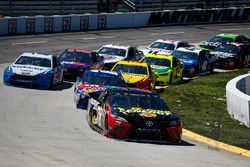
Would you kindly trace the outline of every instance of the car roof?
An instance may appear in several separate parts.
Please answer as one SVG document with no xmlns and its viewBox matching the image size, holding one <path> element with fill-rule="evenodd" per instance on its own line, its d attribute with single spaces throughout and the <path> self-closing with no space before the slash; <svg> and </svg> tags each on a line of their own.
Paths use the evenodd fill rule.
<svg viewBox="0 0 250 167">
<path fill-rule="evenodd" d="M 85 74 L 98 74 L 96 75 L 100 74 L 98 75 L 114 76 L 122 76 L 121 73 L 114 71 L 99 70 L 87 70 L 86 69 Z"/>
<path fill-rule="evenodd" d="M 188 52 L 195 53 L 199 54 L 202 50 L 199 49 L 194 47 L 181 47 L 177 49 L 177 51 Z"/>
<path fill-rule="evenodd" d="M 30 57 L 45 58 L 50 59 L 54 56 L 53 55 L 41 53 L 32 52 L 34 53 L 28 52 L 24 52 L 26 53 L 22 53 L 19 57 L 24 56 Z"/>
<path fill-rule="evenodd" d="M 147 67 L 149 65 L 145 62 L 133 61 L 121 61 L 117 62 L 117 64 L 121 64 L 133 66 L 143 66 Z"/>
<path fill-rule="evenodd" d="M 221 37 L 225 38 L 229 38 L 234 39 L 239 36 L 241 35 L 237 34 L 233 34 L 227 33 L 224 33 L 220 34 L 215 35 Z"/>
<path fill-rule="evenodd" d="M 126 49 L 124 50 L 130 49 L 128 48 L 132 46 L 119 45 L 117 44 L 106 44 L 108 45 L 104 45 L 101 47 L 106 47 L 113 48 Z"/>
<path fill-rule="evenodd" d="M 166 43 L 173 44 L 177 44 L 182 41 L 178 40 L 168 39 L 159 39 L 153 42 L 157 42 Z"/>
<path fill-rule="evenodd" d="M 90 53 L 93 51 L 89 50 L 80 49 L 72 48 L 67 48 L 69 49 L 65 49 L 69 52 L 79 52 L 86 53 Z"/>
<path fill-rule="evenodd" d="M 162 59 L 170 59 L 175 56 L 172 55 L 160 54 L 147 53 L 149 54 L 147 54 L 143 57 L 146 57 L 144 58 L 149 57 Z"/>
</svg>

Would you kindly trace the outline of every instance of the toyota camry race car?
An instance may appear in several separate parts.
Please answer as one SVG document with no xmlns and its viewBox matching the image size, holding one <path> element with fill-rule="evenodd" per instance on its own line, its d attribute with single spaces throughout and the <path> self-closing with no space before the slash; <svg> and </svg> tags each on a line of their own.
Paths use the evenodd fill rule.
<svg viewBox="0 0 250 167">
<path fill-rule="evenodd" d="M 156 78 L 155 74 L 153 73 L 149 64 L 144 62 L 130 61 L 119 61 L 119 62 L 115 64 L 111 71 L 114 71 L 121 72 L 124 79 L 127 84 L 128 87 L 132 87 L 142 89 L 153 89 L 155 88 Z"/>
<path fill-rule="evenodd" d="M 20 84 L 25 85 L 34 86 L 47 89 L 51 88 L 55 85 L 60 84 L 63 82 L 63 69 L 56 57 L 51 55 L 38 53 L 23 53 L 18 57 L 12 65 L 8 66 L 4 69 L 4 74 L 3 81 L 5 85 L 14 84 Z"/>
<path fill-rule="evenodd" d="M 218 34 L 214 36 L 214 37 L 207 41 L 203 41 L 199 46 L 200 49 L 205 50 L 211 51 L 223 44 L 230 43 L 237 43 L 248 44 L 250 43 L 250 39 L 246 36 L 245 35 L 231 34 L 223 33 L 225 34 Z"/>
<path fill-rule="evenodd" d="M 87 107 L 88 101 L 90 97 L 94 98 L 98 98 L 102 91 L 108 87 L 116 86 L 125 87 L 126 87 L 126 84 L 120 73 L 107 71 L 90 70 L 86 70 L 82 76 L 83 77 L 78 77 L 75 86 L 74 90 L 75 94 L 75 98 L 76 107 L 79 108 L 86 109 Z"/>
<path fill-rule="evenodd" d="M 208 54 L 208 51 L 198 49 L 193 47 L 188 47 L 190 48 L 179 48 L 171 54 L 173 55 L 177 57 L 178 57 L 179 60 L 183 61 L 184 71 L 183 77 L 192 77 L 198 75 L 202 75 L 210 73 L 212 73 L 214 69 L 214 64 L 215 58 L 211 55 Z"/>
<path fill-rule="evenodd" d="M 139 52 L 137 48 L 133 46 L 125 46 L 119 45 L 109 44 L 101 47 L 98 51 L 99 55 L 104 57 L 104 67 L 103 69 L 107 70 L 111 70 L 112 68 L 115 64 L 116 63 L 121 60 L 139 60 L 144 56 L 142 52 Z"/>
<path fill-rule="evenodd" d="M 169 109 L 167 105 L 159 95 L 155 91 L 151 91 L 131 88 L 111 88 L 106 90 L 99 96 L 98 100 L 91 98 L 88 107 L 86 114 L 87 121 L 91 128 L 108 137 L 112 138 L 125 139 L 146 140 L 169 141 L 174 143 L 178 143 L 181 141 L 182 127 L 182 122 L 180 118 L 175 114 L 169 111 Z"/>
<path fill-rule="evenodd" d="M 165 85 L 173 83 L 179 83 L 183 78 L 183 67 L 181 61 L 175 56 L 170 55 L 154 54 L 148 54 L 142 58 L 141 61 L 142 62 L 147 62 L 151 67 L 153 69 L 156 76 L 156 84 L 159 85 Z"/>
<path fill-rule="evenodd" d="M 213 55 L 216 57 L 215 66 L 217 68 L 228 70 L 231 70 L 237 68 L 243 68 L 249 65 L 250 61 L 250 45 L 246 45 L 239 43 L 231 43 L 229 44 L 221 45 L 213 50 L 213 51 L 209 53 Z"/>
<path fill-rule="evenodd" d="M 74 80 L 77 76 L 81 76 L 85 70 L 92 69 L 102 69 L 104 63 L 103 61 L 103 57 L 99 56 L 97 52 L 94 52 L 89 50 L 85 50 L 70 48 L 71 49 L 66 49 L 61 53 L 59 57 L 60 61 L 63 66 L 64 70 L 64 76 L 68 78 L 74 78 Z"/>
<path fill-rule="evenodd" d="M 148 53 L 164 53 L 169 55 L 175 50 L 180 47 L 188 47 L 189 45 L 186 41 L 172 40 L 168 39 L 162 40 L 164 39 L 159 39 L 155 41 L 145 48 L 141 50 L 145 56 Z"/>
</svg>

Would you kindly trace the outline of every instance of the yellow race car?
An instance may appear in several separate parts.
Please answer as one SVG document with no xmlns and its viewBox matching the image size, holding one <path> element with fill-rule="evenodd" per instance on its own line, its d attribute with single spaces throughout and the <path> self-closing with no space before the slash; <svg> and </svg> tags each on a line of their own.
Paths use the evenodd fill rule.
<svg viewBox="0 0 250 167">
<path fill-rule="evenodd" d="M 150 65 L 154 72 L 157 77 L 156 82 L 157 85 L 167 85 L 173 83 L 179 83 L 183 78 L 183 68 L 182 63 L 176 56 L 161 54 L 156 54 L 148 53 L 150 54 L 146 54 L 140 61 L 141 62 L 146 62 Z"/>
<path fill-rule="evenodd" d="M 145 62 L 129 61 L 118 61 L 111 70 L 112 71 L 114 71 L 121 72 L 124 79 L 127 84 L 128 87 L 132 87 L 142 89 L 155 89 L 156 77 L 154 73 L 154 71 L 153 73 L 149 64 Z"/>
</svg>

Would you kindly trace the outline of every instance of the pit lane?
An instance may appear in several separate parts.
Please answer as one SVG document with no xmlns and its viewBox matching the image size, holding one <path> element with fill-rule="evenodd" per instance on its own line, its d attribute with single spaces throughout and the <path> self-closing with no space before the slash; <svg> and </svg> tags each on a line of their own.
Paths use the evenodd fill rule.
<svg viewBox="0 0 250 167">
<path fill-rule="evenodd" d="M 52 90 L 38 90 L 29 88 L 9 87 L 3 86 L 2 82 L 3 74 L 3 68 L 7 64 L 0 64 L 0 158 L 0 167 L 6 167 L 14 166 L 23 167 L 39 167 L 47 166 L 60 167 L 64 166 L 68 167 L 87 166 L 125 166 L 151 166 L 196 167 L 201 166 L 205 167 L 238 166 L 245 167 L 249 166 L 250 159 L 212 148 L 188 139 L 184 138 L 181 145 L 143 143 L 133 142 L 125 142 L 116 140 L 108 139 L 91 130 L 86 123 L 85 112 L 75 108 L 73 101 L 73 82 L 66 82 Z M 12 61 L 22 52 L 45 52 L 53 54 L 57 54 L 69 47 L 73 47 L 87 49 L 96 49 L 103 44 L 112 43 L 129 44 L 138 46 L 148 44 L 152 41 L 162 37 L 164 33 L 171 32 L 185 32 L 183 33 L 169 33 L 164 35 L 164 37 L 179 39 L 186 39 L 193 43 L 208 39 L 217 33 L 221 33 L 220 29 L 235 29 L 231 33 L 241 33 L 250 36 L 249 30 L 241 28 L 247 28 L 250 24 L 246 23 L 239 24 L 231 24 L 192 26 L 163 27 L 144 29 L 116 30 L 108 31 L 42 35 L 30 36 L 22 36 L 4 37 L 0 38 L 0 63 L 8 63 Z M 48 41 L 46 42 L 35 42 L 37 41 Z"/>
</svg>

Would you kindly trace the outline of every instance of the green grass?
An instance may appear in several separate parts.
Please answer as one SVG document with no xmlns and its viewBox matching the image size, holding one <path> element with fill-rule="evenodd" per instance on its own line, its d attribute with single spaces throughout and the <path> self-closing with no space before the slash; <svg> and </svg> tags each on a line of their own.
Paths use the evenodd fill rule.
<svg viewBox="0 0 250 167">
<path fill-rule="evenodd" d="M 179 85 L 173 85 L 165 89 L 160 95 L 167 101 L 169 106 L 171 110 L 178 114 L 182 119 L 184 128 L 192 131 L 201 135 L 229 144 L 244 148 L 250 150 L 250 129 L 243 125 L 238 121 L 231 118 L 227 111 L 226 106 L 226 91 L 225 89 L 227 82 L 236 77 L 243 74 L 246 74 L 250 69 L 244 69 L 236 71 L 225 73 L 216 73 L 206 76 L 202 76 L 196 79 L 188 81 L 184 81 L 184 83 Z"/>
</svg>

